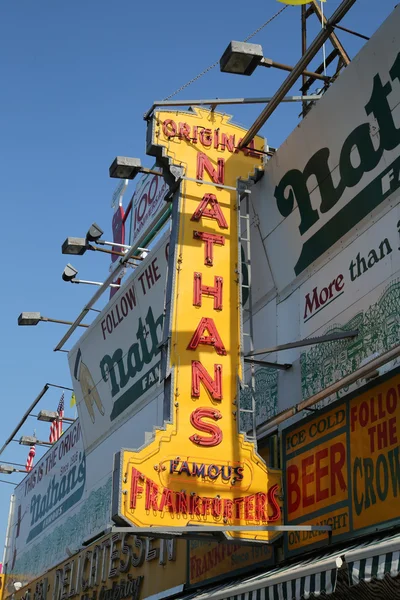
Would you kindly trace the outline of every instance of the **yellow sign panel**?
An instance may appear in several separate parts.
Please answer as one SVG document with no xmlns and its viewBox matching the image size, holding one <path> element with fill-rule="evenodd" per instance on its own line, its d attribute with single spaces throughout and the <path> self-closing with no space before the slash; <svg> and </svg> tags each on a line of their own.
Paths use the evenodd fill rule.
<svg viewBox="0 0 400 600">
<path fill-rule="evenodd" d="M 172 298 L 170 352 L 172 421 L 162 430 L 156 430 L 154 441 L 138 452 L 120 451 L 120 496 L 116 519 L 140 526 L 180 526 L 191 524 L 243 526 L 244 530 L 229 534 L 236 538 L 270 540 L 275 537 L 266 532 L 245 532 L 245 526 L 276 524 L 281 522 L 280 496 L 281 492 L 280 472 L 268 469 L 254 447 L 238 430 L 238 381 L 241 375 L 240 302 L 239 201 L 236 190 L 238 178 L 247 178 L 261 162 L 262 138 L 256 138 L 252 148 L 239 151 L 237 147 L 245 131 L 229 122 L 225 115 L 196 108 L 196 113 L 180 112 L 157 112 L 150 125 L 153 153 L 169 157 L 169 161 L 184 168 L 184 175 L 179 193 L 175 195 L 172 239 L 171 246 L 175 251 Z"/>
<path fill-rule="evenodd" d="M 283 435 L 285 483 L 285 505 L 288 524 L 331 525 L 333 539 L 345 539 L 365 531 L 369 528 L 390 526 L 399 521 L 400 471 L 400 375 L 392 376 L 388 374 L 385 381 L 370 387 L 360 395 L 353 394 L 346 399 L 285 430 Z M 304 547 L 327 541 L 327 535 L 320 532 L 290 532 L 287 536 L 287 549 L 291 552 L 301 551 Z"/>
<path fill-rule="evenodd" d="M 129 533 L 115 533 L 102 538 L 49 571 L 45 575 L 26 584 L 17 574 L 5 575 L 4 598 L 11 597 L 15 600 L 32 597 L 36 600 L 61 600 L 67 598 L 71 600 L 125 600 L 139 600 L 162 593 L 164 598 L 182 591 L 186 578 L 186 545 L 184 541 L 147 539 L 138 537 Z"/>
<path fill-rule="evenodd" d="M 399 518 L 400 474 L 400 375 L 375 389 L 351 401 L 349 408 L 349 419 L 350 447 L 352 470 L 352 504 L 353 524 L 356 529 L 366 527 L 376 522 L 378 516 L 386 521 Z"/>
</svg>

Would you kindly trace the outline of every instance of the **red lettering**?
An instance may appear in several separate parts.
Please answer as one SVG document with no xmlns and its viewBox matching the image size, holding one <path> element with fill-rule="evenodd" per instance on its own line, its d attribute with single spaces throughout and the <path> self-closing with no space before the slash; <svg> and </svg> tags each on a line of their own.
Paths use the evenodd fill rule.
<svg viewBox="0 0 400 600">
<path fill-rule="evenodd" d="M 166 137 L 174 137 L 177 133 L 177 126 L 175 122 L 171 119 L 168 119 L 163 122 L 162 126 L 163 132 Z"/>
<path fill-rule="evenodd" d="M 191 141 L 190 134 L 190 125 L 189 125 L 186 123 L 179 123 L 179 136 L 181 139 L 184 138 L 188 141 Z"/>
<path fill-rule="evenodd" d="M 328 475 L 329 470 L 328 465 L 321 467 L 321 461 L 328 457 L 328 447 L 316 452 L 316 502 L 318 502 L 325 499 L 329 497 L 329 492 L 328 488 L 321 489 L 322 479 Z"/>
<path fill-rule="evenodd" d="M 159 511 L 162 511 L 167 510 L 171 512 L 174 512 L 173 498 L 173 491 L 167 488 L 164 488 L 162 494 L 160 502 Z"/>
<path fill-rule="evenodd" d="M 220 337 L 213 319 L 202 317 L 187 348 L 190 350 L 196 350 L 199 344 L 210 345 L 214 346 L 217 354 L 226 356 L 227 352 Z M 205 331 L 208 331 L 209 335 L 207 336 L 204 335 Z"/>
<path fill-rule="evenodd" d="M 255 501 L 255 519 L 258 521 L 268 521 L 267 504 L 267 496 L 264 492 L 260 492 L 256 494 Z"/>
<path fill-rule="evenodd" d="M 339 484 L 341 490 L 344 491 L 346 490 L 346 484 L 344 479 L 342 470 L 345 463 L 346 456 L 345 455 L 345 446 L 341 443 L 337 443 L 332 445 L 330 451 L 330 459 L 331 481 L 331 494 L 336 496 L 336 479 Z M 336 461 L 336 456 L 338 457 Z"/>
<path fill-rule="evenodd" d="M 389 432 L 389 443 L 390 445 L 397 444 L 397 429 L 396 431 L 397 426 L 396 421 L 396 417 L 392 417 L 388 422 Z"/>
<path fill-rule="evenodd" d="M 198 272 L 194 272 L 193 304 L 195 306 L 202 307 L 202 296 L 203 294 L 214 297 L 214 310 L 222 310 L 222 296 L 223 278 L 219 276 L 214 276 L 214 287 L 210 286 L 202 285 L 202 273 Z"/>
<path fill-rule="evenodd" d="M 175 492 L 176 506 L 176 511 L 179 515 L 179 513 L 186 514 L 188 509 L 187 497 L 185 492 Z"/>
<path fill-rule="evenodd" d="M 355 427 L 355 424 L 357 420 L 357 410 L 358 410 L 356 405 L 353 405 L 350 410 L 350 415 L 351 431 L 354 431 Z"/>
<path fill-rule="evenodd" d="M 202 145 L 206 147 L 210 147 L 212 144 L 212 134 L 211 129 L 205 128 L 204 128 L 200 131 L 199 138 L 199 139 Z M 201 177 L 198 178 L 201 179 Z"/>
<path fill-rule="evenodd" d="M 198 361 L 192 361 L 192 397 L 200 397 L 200 384 L 201 382 L 207 391 L 214 400 L 222 400 L 223 397 L 222 392 L 222 365 L 218 364 L 214 364 L 214 381 L 203 365 Z"/>
<path fill-rule="evenodd" d="M 196 433 L 188 438 L 197 445 L 204 447 L 211 447 L 220 444 L 223 438 L 222 430 L 217 426 L 211 423 L 203 422 L 203 418 L 213 419 L 215 422 L 222 418 L 222 414 L 218 410 L 209 407 L 199 408 L 192 412 L 190 416 L 190 421 L 193 427 L 199 431 L 210 434 L 210 437 L 201 436 Z"/>
<path fill-rule="evenodd" d="M 217 158 L 217 170 L 213 165 L 210 159 L 205 153 L 199 152 L 197 155 L 197 165 L 196 176 L 198 180 L 203 180 L 204 171 L 206 171 L 211 178 L 214 183 L 218 184 L 224 184 L 224 177 L 225 159 L 221 158 Z"/>
<path fill-rule="evenodd" d="M 144 481 L 144 475 L 134 468 L 132 468 L 131 482 L 130 497 L 130 508 L 135 510 L 136 506 L 137 496 L 143 492 L 143 486 L 139 485 L 139 481 Z"/>
<path fill-rule="evenodd" d="M 273 522 L 279 520 L 281 513 L 281 509 L 277 497 L 279 489 L 279 485 L 277 484 L 273 486 L 268 490 L 268 504 L 272 509 L 272 514 L 268 518 L 268 522 Z"/>
<path fill-rule="evenodd" d="M 288 503 L 288 512 L 289 514 L 297 511 L 300 505 L 301 497 L 300 489 L 299 484 L 299 471 L 297 465 L 291 465 L 286 469 L 287 479 Z"/>
<path fill-rule="evenodd" d="M 224 506 L 223 515 L 228 519 L 232 519 L 233 517 L 233 501 L 230 499 L 224 499 Z"/>
<path fill-rule="evenodd" d="M 314 471 L 310 473 L 307 472 L 308 467 L 313 466 L 314 462 L 314 454 L 302 460 L 302 485 L 303 507 L 311 506 L 314 502 L 314 494 L 307 495 L 307 486 L 314 481 Z"/>
<path fill-rule="evenodd" d="M 146 479 L 146 486 L 145 509 L 148 510 L 158 510 L 158 498 L 157 500 L 158 492 L 158 485 L 151 481 L 152 480 Z"/>
<path fill-rule="evenodd" d="M 208 217 L 216 220 L 220 228 L 228 228 L 227 222 L 222 212 L 221 208 L 215 195 L 210 193 L 204 195 L 198 207 L 193 214 L 191 218 L 192 221 L 199 221 L 203 217 Z M 210 204 L 210 208 L 206 208 L 209 206 Z"/>
<path fill-rule="evenodd" d="M 205 252 L 205 256 L 204 263 L 207 266 L 213 266 L 213 248 L 214 244 L 221 245 L 225 245 L 225 240 L 224 236 L 216 234 L 197 231 L 193 231 L 193 237 L 196 239 L 200 239 L 206 243 L 204 248 Z"/>
</svg>

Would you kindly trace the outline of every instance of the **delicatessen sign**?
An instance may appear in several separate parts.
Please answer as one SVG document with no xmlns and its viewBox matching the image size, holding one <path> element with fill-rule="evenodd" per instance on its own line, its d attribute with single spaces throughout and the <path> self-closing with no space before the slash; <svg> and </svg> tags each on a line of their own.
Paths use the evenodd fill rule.
<svg viewBox="0 0 400 600">
<path fill-rule="evenodd" d="M 60 600 L 67 598 L 74 600 L 140 600 L 161 592 L 167 597 L 182 590 L 185 582 L 185 570 L 186 546 L 185 542 L 172 540 L 156 540 L 152 538 L 141 538 L 130 533 L 115 533 L 102 538 L 48 572 L 43 576 L 31 582 L 28 587 L 15 591 L 14 582 L 19 581 L 18 575 L 6 575 L 4 597 L 12 595 L 14 600 L 28 600 L 32 597 L 36 600 Z"/>
<path fill-rule="evenodd" d="M 285 484 L 285 506 L 288 524 L 332 525 L 332 540 L 340 540 L 364 533 L 371 528 L 385 528 L 399 521 L 398 499 L 400 494 L 400 374 L 392 372 L 377 384 L 369 386 L 361 393 L 350 395 L 345 401 L 332 404 L 315 417 L 305 420 L 283 431 Z M 290 532 L 287 537 L 287 548 L 289 552 L 298 552 L 321 542 L 326 543 L 327 534 L 323 532 Z"/>
<path fill-rule="evenodd" d="M 240 312 L 238 220 L 237 177 L 246 178 L 262 162 L 255 148 L 263 149 L 263 140 L 257 137 L 251 150 L 237 151 L 237 146 L 245 131 L 231 124 L 225 115 L 196 108 L 196 113 L 156 112 L 149 126 L 151 137 L 150 151 L 186 165 L 186 180 L 174 197 L 171 243 L 174 253 L 170 260 L 171 312 L 163 338 L 169 340 L 169 367 L 172 377 L 170 395 L 173 421 L 155 432 L 153 441 L 138 452 L 123 450 L 116 456 L 114 488 L 119 487 L 120 493 L 114 496 L 113 516 L 116 522 L 145 526 L 159 525 L 165 527 L 183 526 L 189 524 L 220 525 L 243 525 L 243 530 L 230 535 L 234 537 L 270 541 L 273 536 L 268 532 L 246 532 L 245 525 L 279 524 L 281 519 L 280 500 L 281 489 L 280 472 L 268 469 L 252 443 L 237 431 L 237 399 L 238 379 L 241 375 L 240 348 Z"/>
</svg>

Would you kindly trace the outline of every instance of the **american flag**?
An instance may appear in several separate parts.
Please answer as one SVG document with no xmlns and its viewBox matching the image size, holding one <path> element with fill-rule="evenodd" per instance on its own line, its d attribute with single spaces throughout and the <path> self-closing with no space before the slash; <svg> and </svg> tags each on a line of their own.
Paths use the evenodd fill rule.
<svg viewBox="0 0 400 600">
<path fill-rule="evenodd" d="M 58 412 L 59 419 L 52 422 L 50 426 L 50 431 L 49 442 L 52 443 L 56 442 L 60 438 L 62 434 L 62 425 L 63 427 L 62 419 L 64 415 L 64 392 L 63 392 L 60 399 L 57 409 L 57 414 Z"/>
<path fill-rule="evenodd" d="M 34 443 L 33 445 L 30 446 L 30 448 L 27 459 L 26 464 L 26 471 L 29 472 L 31 471 L 33 467 L 33 463 L 36 452 Z"/>
</svg>

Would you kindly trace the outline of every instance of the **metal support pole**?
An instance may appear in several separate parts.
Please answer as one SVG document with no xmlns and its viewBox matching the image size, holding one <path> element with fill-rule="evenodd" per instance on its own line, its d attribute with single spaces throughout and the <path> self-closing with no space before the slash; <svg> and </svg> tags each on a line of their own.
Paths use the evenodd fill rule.
<svg viewBox="0 0 400 600">
<path fill-rule="evenodd" d="M 290 72 L 294 69 L 292 66 L 277 62 L 270 59 L 264 58 L 260 61 L 260 66 L 263 66 L 267 68 L 271 68 L 271 67 Z M 331 77 L 319 74 L 320 73 L 313 72 L 306 70 L 303 71 L 303 76 L 306 76 L 326 82 L 331 82 Z"/>
<path fill-rule="evenodd" d="M 166 108 L 168 107 L 191 106 L 210 106 L 215 107 L 219 105 L 255 104 L 264 104 L 269 102 L 273 97 L 249 98 L 238 98 L 226 99 L 222 98 L 206 99 L 182 100 L 155 101 L 148 111 L 144 115 L 144 120 L 148 120 L 152 115 L 156 107 L 162 107 Z M 282 98 L 281 102 L 296 102 L 305 100 L 309 101 L 318 100 L 320 96 L 314 95 L 305 97 L 299 96 L 289 96 Z"/>
<path fill-rule="evenodd" d="M 351 60 L 338 38 L 334 32 L 333 28 L 332 31 L 329 35 L 329 39 L 334 47 L 338 52 L 341 59 L 346 66 L 351 62 Z M 326 26 L 327 22 L 326 17 L 322 13 L 317 1 L 316 0 L 312 0 L 312 6 L 315 13 L 322 25 Z M 334 27 L 337 27 L 336 23 Z"/>
<path fill-rule="evenodd" d="M 301 5 L 301 26 L 302 44 L 301 49 L 302 47 L 302 57 L 306 52 L 307 48 L 307 44 L 306 15 L 306 5 Z M 307 111 L 307 102 L 303 100 L 302 105 L 302 117 L 304 117 Z M 307 80 L 307 77 L 303 70 L 302 79 L 302 86 L 303 88 Z"/>
<path fill-rule="evenodd" d="M 249 144 L 278 106 L 284 97 L 289 91 L 307 66 L 330 36 L 334 27 L 348 11 L 357 0 L 343 0 L 330 19 L 326 21 L 325 28 L 321 30 L 300 60 L 295 66 L 292 71 L 277 91 L 271 100 L 254 123 L 250 128 L 239 145 L 241 149 Z"/>
<path fill-rule="evenodd" d="M 50 387 L 53 387 L 64 390 L 74 391 L 71 387 L 61 386 L 56 384 L 46 383 L 41 391 L 27 410 L 12 433 L 3 445 L 0 450 L 0 456 L 8 444 L 12 441 L 14 437 L 27 419 L 32 411 Z"/>
</svg>

